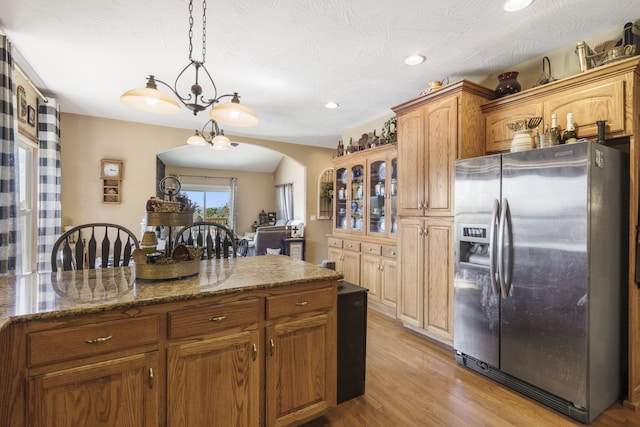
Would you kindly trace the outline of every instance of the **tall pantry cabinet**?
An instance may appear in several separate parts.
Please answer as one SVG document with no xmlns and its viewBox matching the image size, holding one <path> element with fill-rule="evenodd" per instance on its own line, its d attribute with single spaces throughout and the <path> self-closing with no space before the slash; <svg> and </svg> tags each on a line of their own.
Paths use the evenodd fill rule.
<svg viewBox="0 0 640 427">
<path fill-rule="evenodd" d="M 405 326 L 452 346 L 453 296 L 453 264 L 454 180 L 456 159 L 484 156 L 484 119 L 479 106 L 494 97 L 493 91 L 465 80 L 461 80 L 392 108 L 397 115 L 398 143 L 398 213 L 399 217 L 398 238 L 398 289 L 397 316 Z"/>
</svg>

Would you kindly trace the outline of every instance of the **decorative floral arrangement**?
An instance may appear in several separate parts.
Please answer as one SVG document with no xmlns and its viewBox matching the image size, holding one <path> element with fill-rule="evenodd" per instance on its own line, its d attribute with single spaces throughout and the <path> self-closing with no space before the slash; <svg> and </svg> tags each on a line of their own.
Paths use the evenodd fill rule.
<svg viewBox="0 0 640 427">
<path fill-rule="evenodd" d="M 381 138 L 382 144 L 386 144 L 390 143 L 397 144 L 397 131 L 396 127 L 397 121 L 397 116 L 392 117 L 392 118 L 385 122 L 382 130 L 382 134 Z"/>
<path fill-rule="evenodd" d="M 151 197 L 147 202 L 146 209 L 148 212 L 179 213 L 183 212 L 186 213 L 193 213 L 198 209 L 198 205 L 190 200 L 185 194 L 181 193 L 175 197 L 175 201 L 170 201 L 162 200 L 156 197 Z"/>
<path fill-rule="evenodd" d="M 333 199 L 334 186 L 332 181 L 328 182 L 323 182 L 321 188 L 321 198 L 330 201 Z"/>
</svg>

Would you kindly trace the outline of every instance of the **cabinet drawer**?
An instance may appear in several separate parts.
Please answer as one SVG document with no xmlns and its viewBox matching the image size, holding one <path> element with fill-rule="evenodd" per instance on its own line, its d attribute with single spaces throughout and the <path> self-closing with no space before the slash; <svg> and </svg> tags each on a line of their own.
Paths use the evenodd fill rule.
<svg viewBox="0 0 640 427">
<path fill-rule="evenodd" d="M 291 316 L 314 311 L 325 311 L 331 309 L 336 302 L 336 296 L 332 289 L 328 288 L 326 289 L 308 291 L 284 295 L 267 297 L 267 302 L 266 306 L 267 312 L 267 319 L 274 319 L 286 316 Z"/>
<path fill-rule="evenodd" d="M 363 254 L 380 255 L 381 253 L 381 245 L 377 244 L 364 242 L 365 243 L 361 243 L 361 251 Z"/>
<path fill-rule="evenodd" d="M 49 330 L 30 333 L 28 337 L 28 360 L 29 366 L 34 366 L 77 359 L 90 356 L 115 352 L 149 344 L 157 343 L 159 339 L 159 326 L 158 319 L 156 315 L 144 317 L 95 323 L 79 326 Z"/>
<path fill-rule="evenodd" d="M 213 304 L 209 306 L 192 308 L 171 312 L 168 315 L 168 327 L 170 339 L 177 339 L 214 333 L 231 328 L 246 325 L 256 324 L 261 319 L 261 300 L 257 298 L 249 300 L 217 304 Z"/>
<path fill-rule="evenodd" d="M 343 248 L 347 250 L 356 251 L 360 251 L 360 242 L 356 241 L 348 240 L 344 240 L 343 243 Z"/>
<path fill-rule="evenodd" d="M 396 258 L 397 256 L 397 248 L 394 246 L 382 246 L 382 255 L 383 257 L 392 258 Z"/>
<path fill-rule="evenodd" d="M 328 238 L 328 243 L 329 247 L 338 248 L 342 248 L 343 244 L 343 239 L 331 238 L 332 237 Z"/>
</svg>

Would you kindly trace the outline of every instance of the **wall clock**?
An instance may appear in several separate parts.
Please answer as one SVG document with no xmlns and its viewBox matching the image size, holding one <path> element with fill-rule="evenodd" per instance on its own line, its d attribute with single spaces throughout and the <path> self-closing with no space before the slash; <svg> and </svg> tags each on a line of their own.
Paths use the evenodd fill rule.
<svg viewBox="0 0 640 427">
<path fill-rule="evenodd" d="M 102 159 L 101 162 L 101 178 L 118 179 L 122 179 L 122 161 L 118 160 L 112 160 Z"/>
<path fill-rule="evenodd" d="M 121 203 L 121 188 L 123 173 L 123 161 L 117 160 L 101 159 L 101 166 L 102 194 L 102 203 Z"/>
</svg>

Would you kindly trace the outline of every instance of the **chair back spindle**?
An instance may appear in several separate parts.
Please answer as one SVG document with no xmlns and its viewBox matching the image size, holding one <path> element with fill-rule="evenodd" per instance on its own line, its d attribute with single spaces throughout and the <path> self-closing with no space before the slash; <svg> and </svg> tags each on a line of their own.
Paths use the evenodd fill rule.
<svg viewBox="0 0 640 427">
<path fill-rule="evenodd" d="M 202 249 L 202 259 L 219 259 L 237 256 L 237 250 L 233 231 L 221 224 L 207 221 L 208 222 L 196 222 L 189 226 L 183 227 L 177 234 L 176 242 Z"/>
<path fill-rule="evenodd" d="M 59 269 L 66 270 L 77 270 L 126 266 L 130 264 L 133 249 L 140 247 L 137 237 L 128 229 L 120 225 L 107 223 L 90 223 L 75 227 L 62 234 L 54 244 L 51 256 L 52 271 L 55 272 Z M 90 239 L 86 242 L 84 232 L 90 232 Z"/>
</svg>

